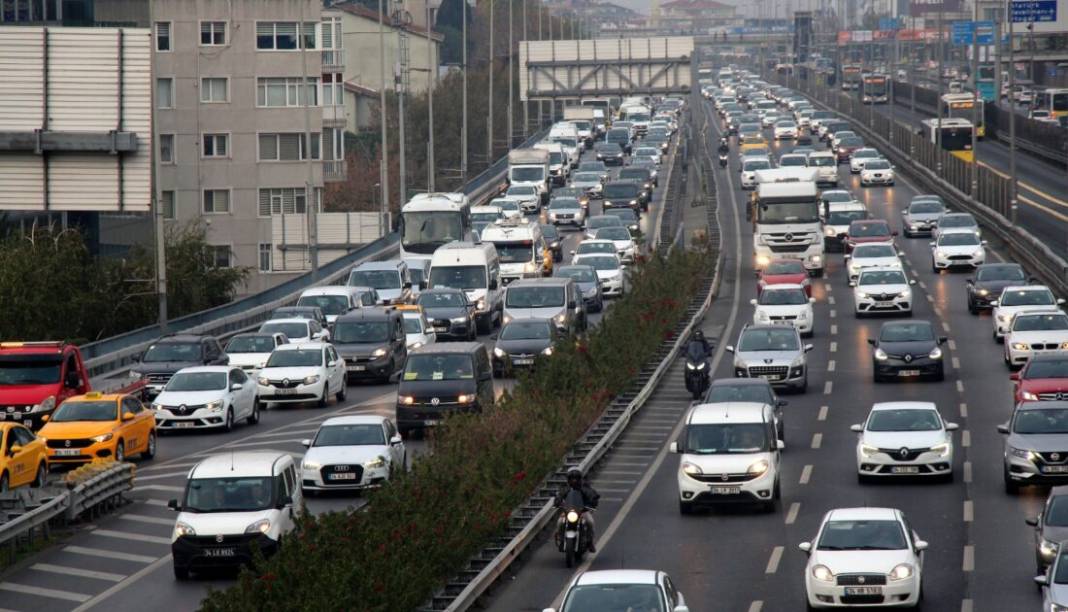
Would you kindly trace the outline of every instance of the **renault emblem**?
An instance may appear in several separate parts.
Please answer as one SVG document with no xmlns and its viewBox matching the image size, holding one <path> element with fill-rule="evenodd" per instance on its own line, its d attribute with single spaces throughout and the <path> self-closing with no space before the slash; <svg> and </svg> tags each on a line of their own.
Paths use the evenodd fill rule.
<svg viewBox="0 0 1068 612">
<path fill-rule="evenodd" d="M 440 403 L 440 399 L 436 397 L 435 397 L 431 399 L 430 403 L 434 406 L 438 406 Z"/>
<path fill-rule="evenodd" d="M 283 386 L 287 386 L 290 384 L 290 380 L 288 378 L 284 378 L 281 382 L 281 383 Z"/>
<path fill-rule="evenodd" d="M 218 533 L 215 537 L 215 541 L 218 543 L 222 543 L 224 539 L 224 535 Z"/>
<path fill-rule="evenodd" d="M 187 408 L 188 407 L 184 404 L 178 406 L 178 410 L 181 411 L 185 411 Z"/>
<path fill-rule="evenodd" d="M 729 475 L 725 473 L 721 475 L 721 480 L 725 482 L 729 480 Z"/>
<path fill-rule="evenodd" d="M 907 458 L 909 454 L 909 449 L 905 447 L 902 447 L 899 451 L 899 456 L 903 459 Z"/>
<path fill-rule="evenodd" d="M 858 576 L 857 580 L 859 584 L 864 584 L 866 581 L 865 577 L 863 576 Z"/>
<path fill-rule="evenodd" d="M 71 445 L 71 441 L 69 440 L 65 440 L 65 447 L 69 448 Z"/>
<path fill-rule="evenodd" d="M 904 354 L 904 361 L 907 363 L 911 362 L 913 358 L 914 357 L 910 354 L 906 354 L 905 356 Z"/>
</svg>

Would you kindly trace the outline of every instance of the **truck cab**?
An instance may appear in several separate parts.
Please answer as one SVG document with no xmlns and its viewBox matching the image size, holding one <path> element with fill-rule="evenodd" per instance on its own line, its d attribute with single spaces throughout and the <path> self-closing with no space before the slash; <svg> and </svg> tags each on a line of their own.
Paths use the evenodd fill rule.
<svg viewBox="0 0 1068 612">
<path fill-rule="evenodd" d="M 72 344 L 57 342 L 0 342 L 0 421 L 18 422 L 34 431 L 43 425 L 42 417 L 52 414 L 55 408 L 69 397 L 90 392 L 90 381 L 78 347 Z"/>
<path fill-rule="evenodd" d="M 774 258 L 799 259 L 811 276 L 822 276 L 825 262 L 823 229 L 820 218 L 819 192 L 815 183 L 816 173 L 814 169 L 780 169 L 757 172 L 757 188 L 752 203 L 751 217 L 754 223 L 754 257 L 756 268 L 761 269 Z M 787 176 L 807 171 L 809 176 Z"/>
<path fill-rule="evenodd" d="M 482 231 L 481 242 L 494 244 L 500 263 L 500 273 L 504 285 L 521 278 L 536 278 L 552 272 L 552 257 L 547 255 L 549 250 L 538 223 L 515 218 L 516 220 L 502 221 L 489 225 Z"/>
<path fill-rule="evenodd" d="M 517 149 L 508 153 L 508 179 L 510 188 L 522 186 L 527 187 L 533 187 L 538 195 L 540 205 L 547 204 L 549 195 L 550 159 L 549 151 L 534 148 L 530 149 Z"/>
</svg>

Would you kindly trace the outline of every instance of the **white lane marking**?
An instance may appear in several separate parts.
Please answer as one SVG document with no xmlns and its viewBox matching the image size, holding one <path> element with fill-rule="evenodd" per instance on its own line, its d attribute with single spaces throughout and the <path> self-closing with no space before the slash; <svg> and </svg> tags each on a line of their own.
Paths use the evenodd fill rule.
<svg viewBox="0 0 1068 612">
<path fill-rule="evenodd" d="M 102 549 L 78 546 L 66 546 L 62 550 L 70 553 L 127 561 L 145 563 L 152 563 L 158 559 L 155 557 L 147 556 Z"/>
<path fill-rule="evenodd" d="M 817 417 L 817 421 L 825 421 L 828 415 L 829 407 L 825 405 L 820 407 Z"/>
<path fill-rule="evenodd" d="M 145 476 L 135 475 L 135 482 L 140 482 L 154 480 L 168 479 L 178 477 L 186 477 L 190 471 L 184 470 L 179 472 L 174 472 Z"/>
<path fill-rule="evenodd" d="M 763 601 L 757 600 L 751 603 L 748 609 L 748 612 L 761 612 L 763 608 Z"/>
<path fill-rule="evenodd" d="M 966 429 L 961 432 L 961 447 L 967 448 L 971 446 L 971 440 L 970 431 Z"/>
<path fill-rule="evenodd" d="M 90 570 L 44 563 L 40 563 L 32 565 L 29 569 L 57 574 L 89 578 L 114 582 L 119 582 L 127 577 L 126 575 L 114 573 Z"/>
<path fill-rule="evenodd" d="M 948 346 L 951 351 L 956 351 L 956 344 L 954 339 L 949 339 L 948 342 Z"/>
<path fill-rule="evenodd" d="M 765 570 L 765 574 L 776 574 L 784 551 L 784 546 L 776 546 L 772 551 Z"/>
<path fill-rule="evenodd" d="M 836 324 L 832 324 L 830 327 L 830 331 L 831 335 L 837 335 L 838 331 L 838 328 Z"/>
<path fill-rule="evenodd" d="M 312 433 L 317 432 L 319 428 L 306 429 L 297 429 L 278 432 L 273 433 L 259 434 L 249 437 L 255 439 L 286 436 L 305 433 Z"/>
<path fill-rule="evenodd" d="M 956 382 L 956 388 L 959 393 L 963 393 L 964 392 L 964 388 L 963 383 L 959 378 Z"/>
<path fill-rule="evenodd" d="M 143 568 L 125 580 L 113 586 L 77 607 L 70 612 L 86 612 L 111 596 L 128 588 L 136 583 L 142 578 L 154 572 L 164 565 L 171 561 L 171 555 L 169 554 L 151 562 L 151 564 Z"/>
<path fill-rule="evenodd" d="M 115 517 L 121 520 L 125 520 L 143 523 L 173 526 L 176 520 L 172 519 L 129 513 L 125 513 Z"/>
<path fill-rule="evenodd" d="M 835 309 L 831 309 L 829 312 L 830 318 L 836 318 L 836 316 L 837 314 Z"/>
<path fill-rule="evenodd" d="M 833 389 L 833 381 L 827 381 L 825 382 L 824 393 L 826 395 L 830 395 Z"/>
<path fill-rule="evenodd" d="M 303 439 L 304 438 L 291 438 L 293 439 L 279 440 L 266 440 L 240 443 L 231 445 L 231 448 L 239 448 L 255 446 L 260 446 L 278 444 L 295 444 L 300 445 Z M 217 451 L 210 451 L 203 454 L 217 454 Z"/>
<path fill-rule="evenodd" d="M 834 372 L 836 368 L 836 364 L 835 360 L 829 360 L 828 362 L 827 371 L 830 372 Z"/>
<path fill-rule="evenodd" d="M 605 502 L 614 502 L 616 503 L 624 501 L 622 497 L 621 497 L 604 496 L 600 498 L 600 501 Z"/>
<path fill-rule="evenodd" d="M 960 408 L 960 414 L 962 419 L 966 419 L 968 415 L 968 411 L 967 404 L 965 403 L 960 403 L 959 410 Z"/>
<path fill-rule="evenodd" d="M 132 491 L 139 491 L 154 490 L 163 491 L 180 492 L 184 491 L 184 487 L 161 485 L 145 485 L 143 486 L 137 486 L 133 487 Z"/>
<path fill-rule="evenodd" d="M 818 449 L 821 447 L 823 434 L 818 432 L 813 434 L 811 445 L 811 449 Z"/>
<path fill-rule="evenodd" d="M 32 595 L 82 603 L 90 599 L 90 595 L 61 590 L 38 587 L 7 582 L 0 582 L 0 590 L 15 592 Z"/>
<path fill-rule="evenodd" d="M 927 287 L 924 281 L 920 280 L 918 283 L 919 287 L 922 289 L 926 290 L 928 288 Z"/>
<path fill-rule="evenodd" d="M 972 500 L 965 500 L 963 503 L 963 522 L 972 522 L 974 519 L 974 504 Z"/>
<path fill-rule="evenodd" d="M 166 500 L 149 498 L 147 499 L 139 500 L 148 505 L 156 506 L 161 507 L 167 507 L 168 503 Z"/>
<path fill-rule="evenodd" d="M 833 291 L 833 287 L 832 283 L 828 282 L 824 283 L 825 290 L 827 293 L 831 293 Z"/>
<path fill-rule="evenodd" d="M 813 469 L 813 464 L 806 464 L 803 469 L 799 480 L 799 484 L 808 484 L 810 480 Z"/>
<path fill-rule="evenodd" d="M 972 483 L 972 463 L 969 461 L 965 461 L 963 464 L 963 478 L 965 483 Z"/>
<path fill-rule="evenodd" d="M 829 305 L 835 305 L 835 300 L 834 296 L 829 295 L 827 298 L 827 301 Z"/>
<path fill-rule="evenodd" d="M 135 533 L 130 533 L 105 529 L 92 529 L 89 533 L 93 535 L 133 541 L 138 541 L 170 545 L 172 540 L 168 537 L 151 536 Z"/>
<path fill-rule="evenodd" d="M 954 355 L 951 359 L 951 364 L 953 369 L 960 369 L 960 363 L 959 359 L 955 356 Z"/>
<path fill-rule="evenodd" d="M 962 599 L 961 612 L 973 612 L 973 600 L 969 599 Z"/>
<path fill-rule="evenodd" d="M 946 333 L 950 333 L 951 329 L 949 325 L 946 321 L 942 321 L 942 327 Z"/>
<path fill-rule="evenodd" d="M 833 353 L 837 352 L 838 345 L 837 342 L 833 341 L 830 344 L 829 348 L 829 352 Z"/>
<path fill-rule="evenodd" d="M 794 524 L 797 518 L 801 506 L 800 502 L 793 502 L 790 507 L 785 518 L 785 524 L 789 525 Z"/>
<path fill-rule="evenodd" d="M 965 545 L 964 547 L 962 563 L 962 571 L 966 572 L 970 572 L 974 571 L 974 545 Z"/>
<path fill-rule="evenodd" d="M 934 298 L 930 294 L 926 294 L 925 296 L 928 302 L 929 302 L 933 304 L 934 302 Z"/>
</svg>

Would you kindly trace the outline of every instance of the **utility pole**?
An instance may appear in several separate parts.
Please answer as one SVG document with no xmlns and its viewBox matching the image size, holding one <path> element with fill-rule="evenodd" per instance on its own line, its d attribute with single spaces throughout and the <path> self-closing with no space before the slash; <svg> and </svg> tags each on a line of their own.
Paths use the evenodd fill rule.
<svg viewBox="0 0 1068 612">
<path fill-rule="evenodd" d="M 409 40 L 402 20 L 397 26 L 399 62 L 396 66 L 396 92 L 398 100 L 399 178 L 399 200 L 402 204 L 407 201 L 406 146 L 405 96 L 409 88 Z M 403 21 L 405 14 L 402 8 L 398 8 L 397 12 Z"/>
<path fill-rule="evenodd" d="M 380 73 L 380 178 L 380 200 L 379 235 L 384 236 L 389 230 L 386 219 L 389 208 L 388 170 L 388 123 L 386 65 L 385 40 L 385 13 L 384 0 L 379 0 L 379 33 Z"/>
<path fill-rule="evenodd" d="M 538 2 L 536 5 L 538 13 L 538 40 L 540 41 L 544 40 L 543 31 L 543 20 L 545 9 L 543 2 Z M 544 99 L 538 99 L 538 127 L 541 128 L 545 121 L 545 112 Z"/>
<path fill-rule="evenodd" d="M 938 85 L 936 135 L 935 142 L 937 150 L 936 161 L 937 159 L 936 170 L 937 174 L 941 175 L 943 167 L 942 160 L 942 122 L 943 116 L 942 99 L 944 87 L 943 75 L 944 69 L 944 57 L 945 57 L 943 29 L 944 4 L 945 0 L 940 0 L 938 15 L 938 46 L 937 81 Z"/>
<path fill-rule="evenodd" d="M 155 255 L 156 290 L 158 299 L 158 322 L 161 334 L 167 333 L 168 313 L 166 256 L 165 233 L 165 219 L 162 207 L 162 193 L 160 189 L 158 173 L 158 146 L 153 146 L 150 156 L 151 164 L 152 200 Z M 152 143 L 159 143 L 158 126 L 157 122 L 151 121 Z M 151 108 L 157 108 L 157 101 L 155 97 L 155 88 L 150 88 Z M 149 3 L 150 23 L 155 23 L 151 16 L 153 3 Z M 172 199 L 172 207 L 177 205 Z"/>
<path fill-rule="evenodd" d="M 1014 101 L 1012 97 L 1015 91 L 1016 74 L 1015 65 L 1014 38 L 1014 22 L 1012 12 L 1012 0 L 1006 0 L 1006 18 L 1008 22 L 1009 66 L 1009 91 L 1008 106 L 1009 112 L 1010 144 L 1010 221 L 1014 226 L 1017 221 L 1018 199 L 1018 187 L 1016 165 L 1016 152 L 1015 121 L 1016 111 Z"/>
<path fill-rule="evenodd" d="M 467 86 L 468 71 L 467 54 L 467 16 L 468 0 L 462 0 L 462 42 L 461 59 L 462 81 L 462 106 L 461 129 L 461 161 L 460 170 L 462 183 L 466 184 L 468 167 L 468 131 Z"/>
<path fill-rule="evenodd" d="M 973 10 L 972 39 L 972 59 L 971 64 L 973 95 L 972 138 L 971 144 L 973 159 L 971 166 L 971 196 L 974 201 L 978 199 L 978 162 L 977 135 L 979 123 L 979 115 L 980 99 L 978 69 L 979 64 L 978 57 L 979 52 L 978 39 L 978 0 L 972 0 Z"/>
<path fill-rule="evenodd" d="M 514 13 L 513 8 L 514 0 L 507 0 L 508 12 L 508 22 L 509 26 L 508 37 L 507 57 L 508 61 L 508 96 L 506 126 L 507 124 L 507 150 L 511 150 L 514 145 L 514 91 L 513 80 L 514 82 L 513 40 L 514 22 L 513 17 Z"/>
<path fill-rule="evenodd" d="M 522 133 L 525 141 L 529 130 L 529 118 L 530 102 L 529 99 L 523 102 L 523 128 Z M 523 26 L 522 33 L 522 41 L 526 45 L 527 37 L 527 0 L 522 0 L 522 22 Z"/>
<path fill-rule="evenodd" d="M 487 166 L 492 164 L 494 160 L 493 135 L 493 83 L 495 52 L 494 43 L 494 0 L 488 0 L 489 4 L 489 49 L 488 53 L 489 63 L 488 110 L 487 123 Z"/>
<path fill-rule="evenodd" d="M 435 189 L 434 131 L 434 110 L 433 103 L 437 72 L 437 67 L 433 57 L 434 46 L 431 36 L 432 32 L 431 13 L 431 4 L 427 0 L 426 5 L 428 75 L 427 79 L 428 101 L 428 147 L 427 154 L 428 192 L 434 193 Z"/>
</svg>

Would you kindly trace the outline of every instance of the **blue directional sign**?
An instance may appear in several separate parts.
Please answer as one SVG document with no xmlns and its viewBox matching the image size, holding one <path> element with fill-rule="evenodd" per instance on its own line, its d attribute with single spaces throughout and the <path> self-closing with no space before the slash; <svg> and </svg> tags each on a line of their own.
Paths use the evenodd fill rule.
<svg viewBox="0 0 1068 612">
<path fill-rule="evenodd" d="M 902 24 L 902 20 L 897 18 L 880 18 L 878 24 L 878 30 L 887 31 L 903 29 Z"/>
<path fill-rule="evenodd" d="M 980 45 L 989 45 L 994 43 L 994 23 L 991 21 L 954 21 L 952 24 L 951 36 L 952 44 L 957 45 L 969 45 L 973 44 L 973 37 L 977 37 L 976 43 Z"/>
<path fill-rule="evenodd" d="M 977 39 L 977 44 L 982 45 L 990 45 L 994 44 L 995 36 L 995 29 L 994 22 L 989 20 L 984 21 L 979 21 L 975 22 L 975 28 Z"/>
<path fill-rule="evenodd" d="M 1057 20 L 1057 0 L 1014 0 L 1011 2 L 1012 8 L 1012 22 L 1017 23 L 1048 22 L 1053 22 Z"/>
</svg>

